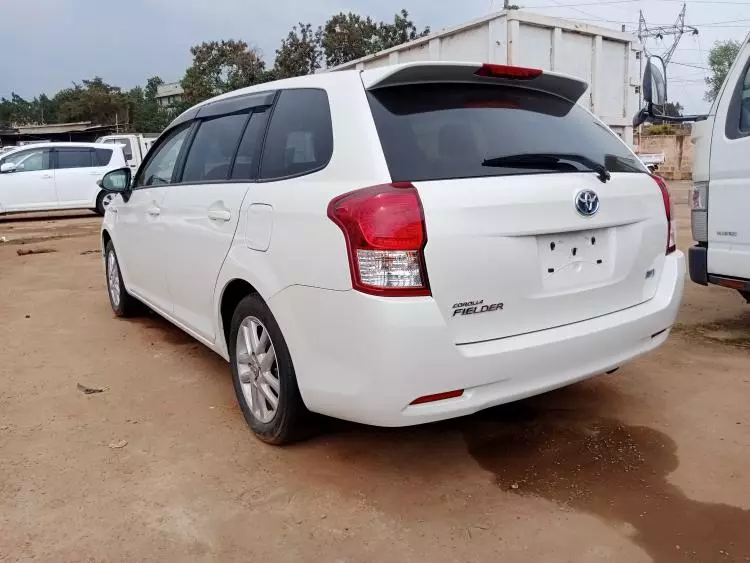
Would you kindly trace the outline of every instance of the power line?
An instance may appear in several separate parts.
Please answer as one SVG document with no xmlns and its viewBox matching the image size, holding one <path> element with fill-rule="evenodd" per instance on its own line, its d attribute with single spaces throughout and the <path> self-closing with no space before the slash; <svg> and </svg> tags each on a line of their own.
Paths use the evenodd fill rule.
<svg viewBox="0 0 750 563">
<path fill-rule="evenodd" d="M 687 5 L 684 2 L 682 8 L 674 24 L 666 26 L 649 27 L 642 10 L 640 10 L 637 36 L 640 42 L 645 45 L 645 40 L 651 38 L 663 39 L 665 36 L 670 35 L 675 36 L 672 44 L 662 56 L 665 66 L 668 65 L 682 37 L 686 31 L 690 32 L 694 35 L 698 35 L 699 31 L 696 27 L 685 24 L 685 18 Z"/>
<path fill-rule="evenodd" d="M 589 16 L 596 17 L 596 15 L 577 8 L 572 5 L 565 5 L 561 3 L 556 0 L 551 0 L 559 7 L 563 7 L 568 8 L 579 13 Z M 622 23 L 617 21 L 605 19 L 600 19 L 600 21 L 611 23 Z"/>
<path fill-rule="evenodd" d="M 692 68 L 694 68 L 707 71 L 710 70 L 708 67 L 696 65 L 697 64 L 684 63 L 676 61 L 672 61 L 671 64 Z"/>
</svg>

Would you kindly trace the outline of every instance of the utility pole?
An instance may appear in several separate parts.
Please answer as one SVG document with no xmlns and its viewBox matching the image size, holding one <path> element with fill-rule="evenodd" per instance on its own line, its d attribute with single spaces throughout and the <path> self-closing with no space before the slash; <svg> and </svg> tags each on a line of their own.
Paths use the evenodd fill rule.
<svg viewBox="0 0 750 563">
<path fill-rule="evenodd" d="M 683 35 L 687 32 L 697 36 L 699 32 L 697 28 L 685 24 L 686 7 L 686 3 L 683 3 L 682 9 L 673 25 L 649 27 L 642 10 L 640 12 L 639 18 L 638 35 L 639 41 L 643 44 L 645 52 L 648 52 L 645 41 L 650 38 L 663 39 L 667 36 L 674 36 L 672 44 L 662 56 L 666 67 L 669 63 Z"/>
</svg>

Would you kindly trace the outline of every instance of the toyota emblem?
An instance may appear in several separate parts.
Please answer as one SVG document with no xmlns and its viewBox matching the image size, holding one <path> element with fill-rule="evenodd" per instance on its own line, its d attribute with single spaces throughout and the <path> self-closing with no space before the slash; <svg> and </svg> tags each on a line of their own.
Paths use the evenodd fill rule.
<svg viewBox="0 0 750 563">
<path fill-rule="evenodd" d="M 578 213 L 584 216 L 592 216 L 597 213 L 599 206 L 599 198 L 595 191 L 586 189 L 579 192 L 578 193 L 575 198 L 575 206 Z"/>
</svg>

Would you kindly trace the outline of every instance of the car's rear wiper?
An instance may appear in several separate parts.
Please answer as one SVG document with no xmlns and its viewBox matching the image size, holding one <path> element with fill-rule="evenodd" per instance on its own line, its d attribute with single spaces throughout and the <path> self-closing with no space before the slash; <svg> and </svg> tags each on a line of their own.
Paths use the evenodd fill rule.
<svg viewBox="0 0 750 563">
<path fill-rule="evenodd" d="M 495 167 L 524 168 L 538 168 L 556 170 L 566 166 L 565 161 L 574 162 L 581 165 L 597 173 L 599 179 L 604 183 L 608 181 L 611 177 L 610 173 L 604 165 L 582 155 L 565 153 L 526 153 L 485 159 L 482 163 L 483 166 Z"/>
</svg>

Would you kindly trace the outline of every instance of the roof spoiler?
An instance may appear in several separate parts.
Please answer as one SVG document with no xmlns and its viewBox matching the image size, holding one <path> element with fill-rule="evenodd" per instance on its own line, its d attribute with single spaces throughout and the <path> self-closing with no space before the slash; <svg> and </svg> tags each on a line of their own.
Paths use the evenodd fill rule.
<svg viewBox="0 0 750 563">
<path fill-rule="evenodd" d="M 367 91 L 388 87 L 413 84 L 445 82 L 481 84 L 492 84 L 510 86 L 519 86 L 556 95 L 575 104 L 589 86 L 586 82 L 577 78 L 530 68 L 492 64 L 434 61 L 426 61 L 382 67 L 361 72 L 362 81 Z"/>
</svg>

